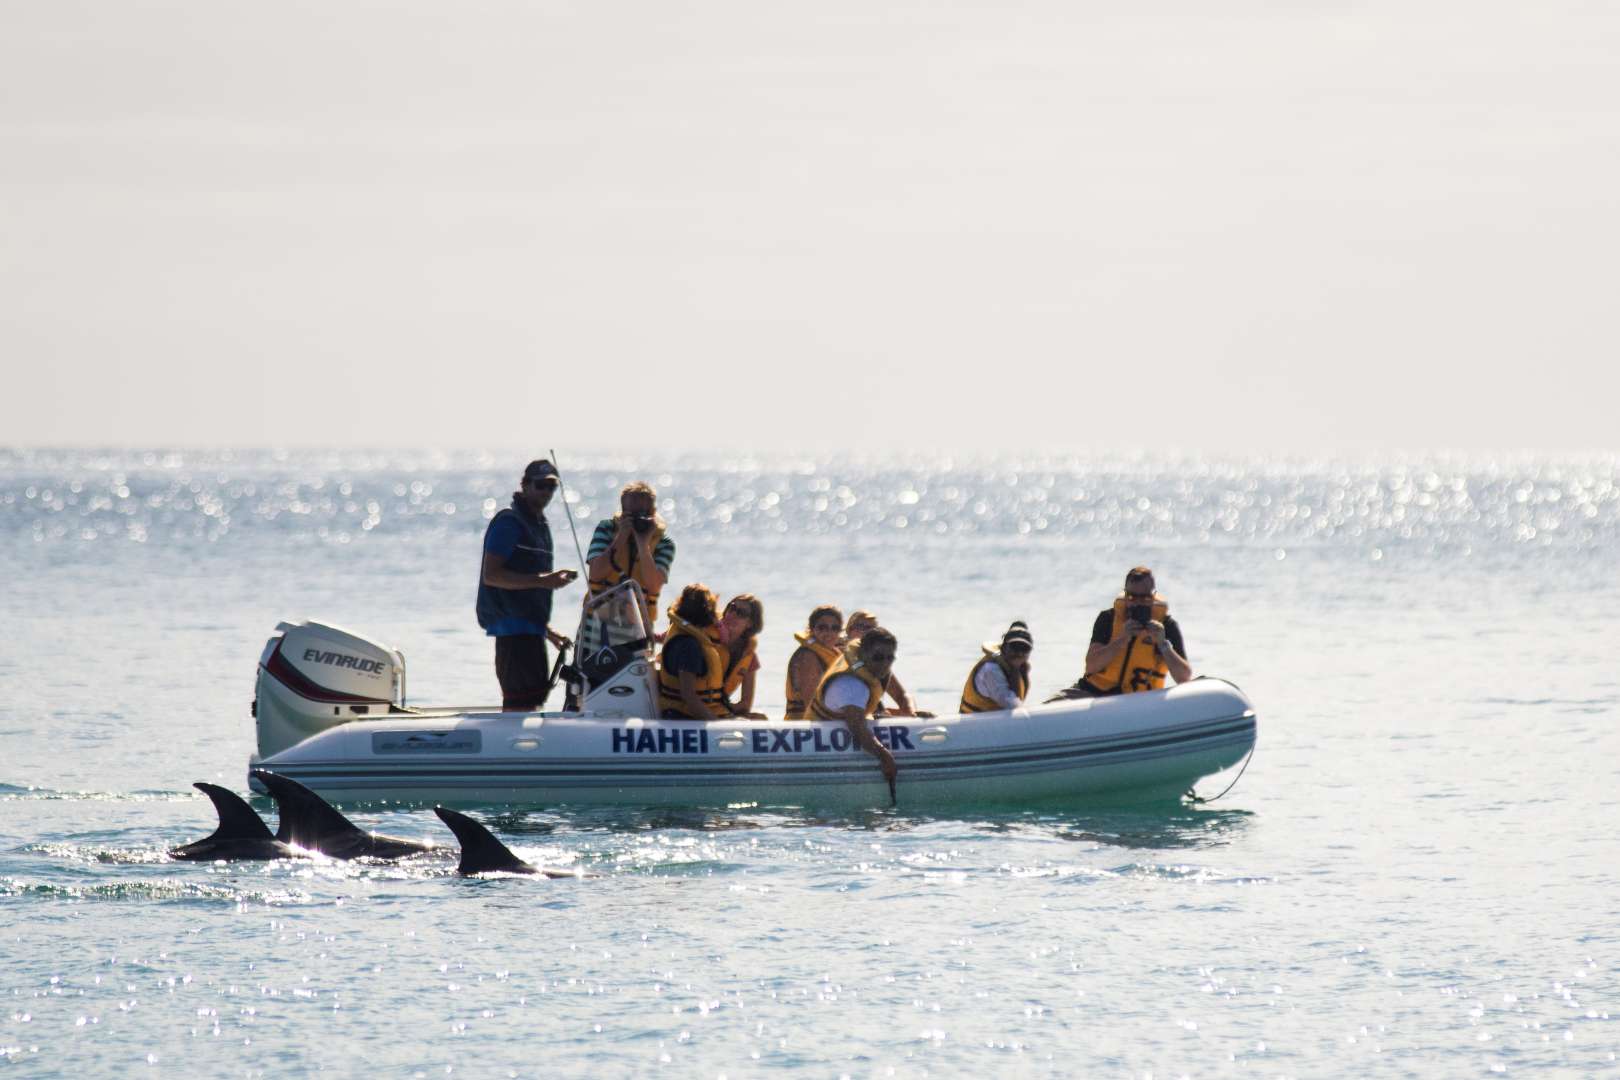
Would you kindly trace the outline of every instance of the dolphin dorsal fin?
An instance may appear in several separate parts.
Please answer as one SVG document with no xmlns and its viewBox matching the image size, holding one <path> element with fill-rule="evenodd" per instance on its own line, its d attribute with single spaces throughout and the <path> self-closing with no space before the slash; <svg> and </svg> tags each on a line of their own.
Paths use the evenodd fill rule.
<svg viewBox="0 0 1620 1080">
<path fill-rule="evenodd" d="M 242 798 L 226 788 L 205 782 L 197 782 L 192 785 L 209 797 L 215 808 L 220 823 L 208 840 L 258 840 L 269 841 L 274 839 L 268 828 L 257 814 Z"/>
<path fill-rule="evenodd" d="M 456 836 L 461 848 L 461 861 L 458 869 L 461 874 L 468 875 L 491 872 L 535 873 L 535 868 L 521 860 L 484 826 L 469 816 L 441 807 L 435 807 L 435 812 Z"/>
<path fill-rule="evenodd" d="M 251 774 L 264 784 L 277 806 L 279 819 L 275 838 L 285 843 L 320 851 L 324 842 L 339 838 L 366 835 L 362 830 L 318 795 L 297 781 L 265 770 L 253 769 Z"/>
</svg>

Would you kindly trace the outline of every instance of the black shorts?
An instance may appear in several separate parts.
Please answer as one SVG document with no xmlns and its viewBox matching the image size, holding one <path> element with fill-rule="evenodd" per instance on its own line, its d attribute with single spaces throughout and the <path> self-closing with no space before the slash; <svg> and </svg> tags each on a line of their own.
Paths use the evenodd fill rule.
<svg viewBox="0 0 1620 1080">
<path fill-rule="evenodd" d="M 537 710 L 542 707 L 548 694 L 549 660 L 546 639 L 543 635 L 511 635 L 496 637 L 495 642 L 495 667 L 503 698 L 503 708 L 510 710 Z"/>
</svg>

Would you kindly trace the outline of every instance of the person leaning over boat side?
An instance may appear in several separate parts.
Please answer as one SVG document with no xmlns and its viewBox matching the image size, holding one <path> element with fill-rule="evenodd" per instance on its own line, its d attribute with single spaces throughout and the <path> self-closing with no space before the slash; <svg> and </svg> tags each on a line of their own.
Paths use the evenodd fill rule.
<svg viewBox="0 0 1620 1080">
<path fill-rule="evenodd" d="M 795 632 L 793 636 L 799 644 L 787 666 L 785 680 L 786 720 L 810 720 L 809 703 L 822 677 L 841 656 L 840 637 L 844 622 L 842 612 L 833 605 L 821 605 L 812 610 L 807 621 L 807 629 Z"/>
<path fill-rule="evenodd" d="M 657 515 L 656 492 L 649 484 L 637 481 L 627 485 L 620 491 L 620 511 L 612 517 L 599 521 L 594 529 L 587 554 L 589 596 L 594 597 L 632 577 L 637 582 L 645 598 L 648 633 L 652 632 L 657 616 L 659 595 L 667 581 L 676 551 L 674 541 L 667 535 L 665 522 Z"/>
<path fill-rule="evenodd" d="M 1003 635 L 999 649 L 987 644 L 983 646 L 983 655 L 972 668 L 965 682 L 959 712 L 966 714 L 1016 709 L 1023 706 L 1028 693 L 1030 678 L 1030 658 L 1034 641 L 1024 621 L 1014 621 Z"/>
<path fill-rule="evenodd" d="M 1103 696 L 1162 689 L 1167 673 L 1178 684 L 1192 679 L 1192 670 L 1186 658 L 1181 628 L 1169 614 L 1166 600 L 1156 592 L 1153 570 L 1139 565 L 1127 573 L 1124 589 L 1111 607 L 1100 612 L 1095 621 L 1085 664 L 1085 674 L 1071 687 L 1064 690 L 1054 699 Z"/>
<path fill-rule="evenodd" d="M 726 718 L 732 715 L 724 699 L 728 654 L 720 636 L 714 593 L 702 584 L 691 584 L 684 589 L 679 600 L 668 611 L 670 628 L 660 655 L 658 690 L 660 717 L 667 719 L 704 720 Z"/>
<path fill-rule="evenodd" d="M 476 606 L 478 623 L 495 641 L 495 665 L 505 711 L 540 709 L 549 693 L 547 640 L 562 648 L 569 640 L 549 629 L 553 591 L 571 583 L 578 575 L 573 569 L 553 570 L 553 543 L 543 511 L 559 486 L 558 471 L 548 459 L 529 462 L 510 506 L 496 513 L 486 528 Z"/>
<path fill-rule="evenodd" d="M 810 703 L 812 717 L 821 720 L 844 720 L 849 727 L 857 746 L 878 758 L 884 776 L 892 785 L 897 775 L 897 767 L 892 752 L 877 739 L 870 725 L 883 695 L 897 652 L 897 638 L 882 626 L 865 629 L 853 653 L 846 652 L 823 676 Z"/>
<path fill-rule="evenodd" d="M 729 712 L 735 716 L 752 720 L 767 720 L 765 714 L 752 711 L 760 662 L 757 656 L 757 637 L 764 627 L 763 605 L 755 596 L 745 593 L 733 597 L 726 605 L 719 623 L 720 640 L 726 652 L 726 669 L 723 687 Z"/>
<path fill-rule="evenodd" d="M 878 619 L 872 612 L 858 608 L 850 616 L 846 624 L 843 645 L 843 653 L 852 660 L 858 651 L 860 639 L 866 630 L 878 626 Z M 887 677 L 886 692 L 895 703 L 894 715 L 932 719 L 934 713 L 916 709 L 913 700 L 897 676 L 891 672 Z M 887 715 L 889 711 L 880 705 L 877 715 Z"/>
</svg>

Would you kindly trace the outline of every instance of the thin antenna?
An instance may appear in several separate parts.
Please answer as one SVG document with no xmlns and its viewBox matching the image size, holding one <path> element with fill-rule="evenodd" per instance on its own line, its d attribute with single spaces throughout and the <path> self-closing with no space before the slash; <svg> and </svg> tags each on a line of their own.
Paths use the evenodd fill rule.
<svg viewBox="0 0 1620 1080">
<path fill-rule="evenodd" d="M 572 512 L 567 503 L 566 490 L 562 475 L 562 470 L 555 449 L 550 449 L 551 460 L 558 470 L 559 492 L 563 497 L 563 503 L 565 514 L 569 522 L 580 564 L 581 579 L 588 579 L 588 569 L 578 535 Z"/>
</svg>

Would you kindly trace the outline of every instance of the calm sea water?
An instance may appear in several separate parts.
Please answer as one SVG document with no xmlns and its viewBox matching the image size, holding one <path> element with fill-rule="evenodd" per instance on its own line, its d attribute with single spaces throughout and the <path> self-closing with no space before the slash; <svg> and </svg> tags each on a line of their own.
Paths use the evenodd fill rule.
<svg viewBox="0 0 1620 1080">
<path fill-rule="evenodd" d="M 530 861 L 582 866 L 597 876 L 580 881 L 458 880 L 449 855 L 393 866 L 311 862 L 201 866 L 167 862 L 164 849 L 212 830 L 213 814 L 189 783 L 206 778 L 243 791 L 255 656 L 278 619 L 313 616 L 355 627 L 405 650 L 415 702 L 493 700 L 492 650 L 471 616 L 482 523 L 508 496 L 521 461 L 469 454 L 0 450 L 0 1071 L 20 1076 L 363 1074 L 383 1076 L 695 1075 L 911 1076 L 975 1074 L 1213 1076 L 1614 1075 L 1620 1067 L 1620 459 L 1454 458 L 1279 462 L 1176 459 L 566 460 L 582 533 L 629 478 L 651 479 L 680 546 L 673 580 L 760 594 L 766 605 L 764 704 L 778 709 L 790 634 L 818 601 L 873 608 L 900 636 L 899 670 L 925 704 L 949 712 L 979 645 L 1018 617 L 1033 627 L 1036 689 L 1055 689 L 1077 675 L 1092 619 L 1133 563 L 1151 563 L 1184 629 L 1195 669 L 1235 680 L 1255 699 L 1262 726 L 1256 758 L 1231 795 L 1201 808 L 951 815 L 489 809 L 484 816 Z M 367 827 L 454 843 L 428 813 L 357 813 Z"/>
</svg>

